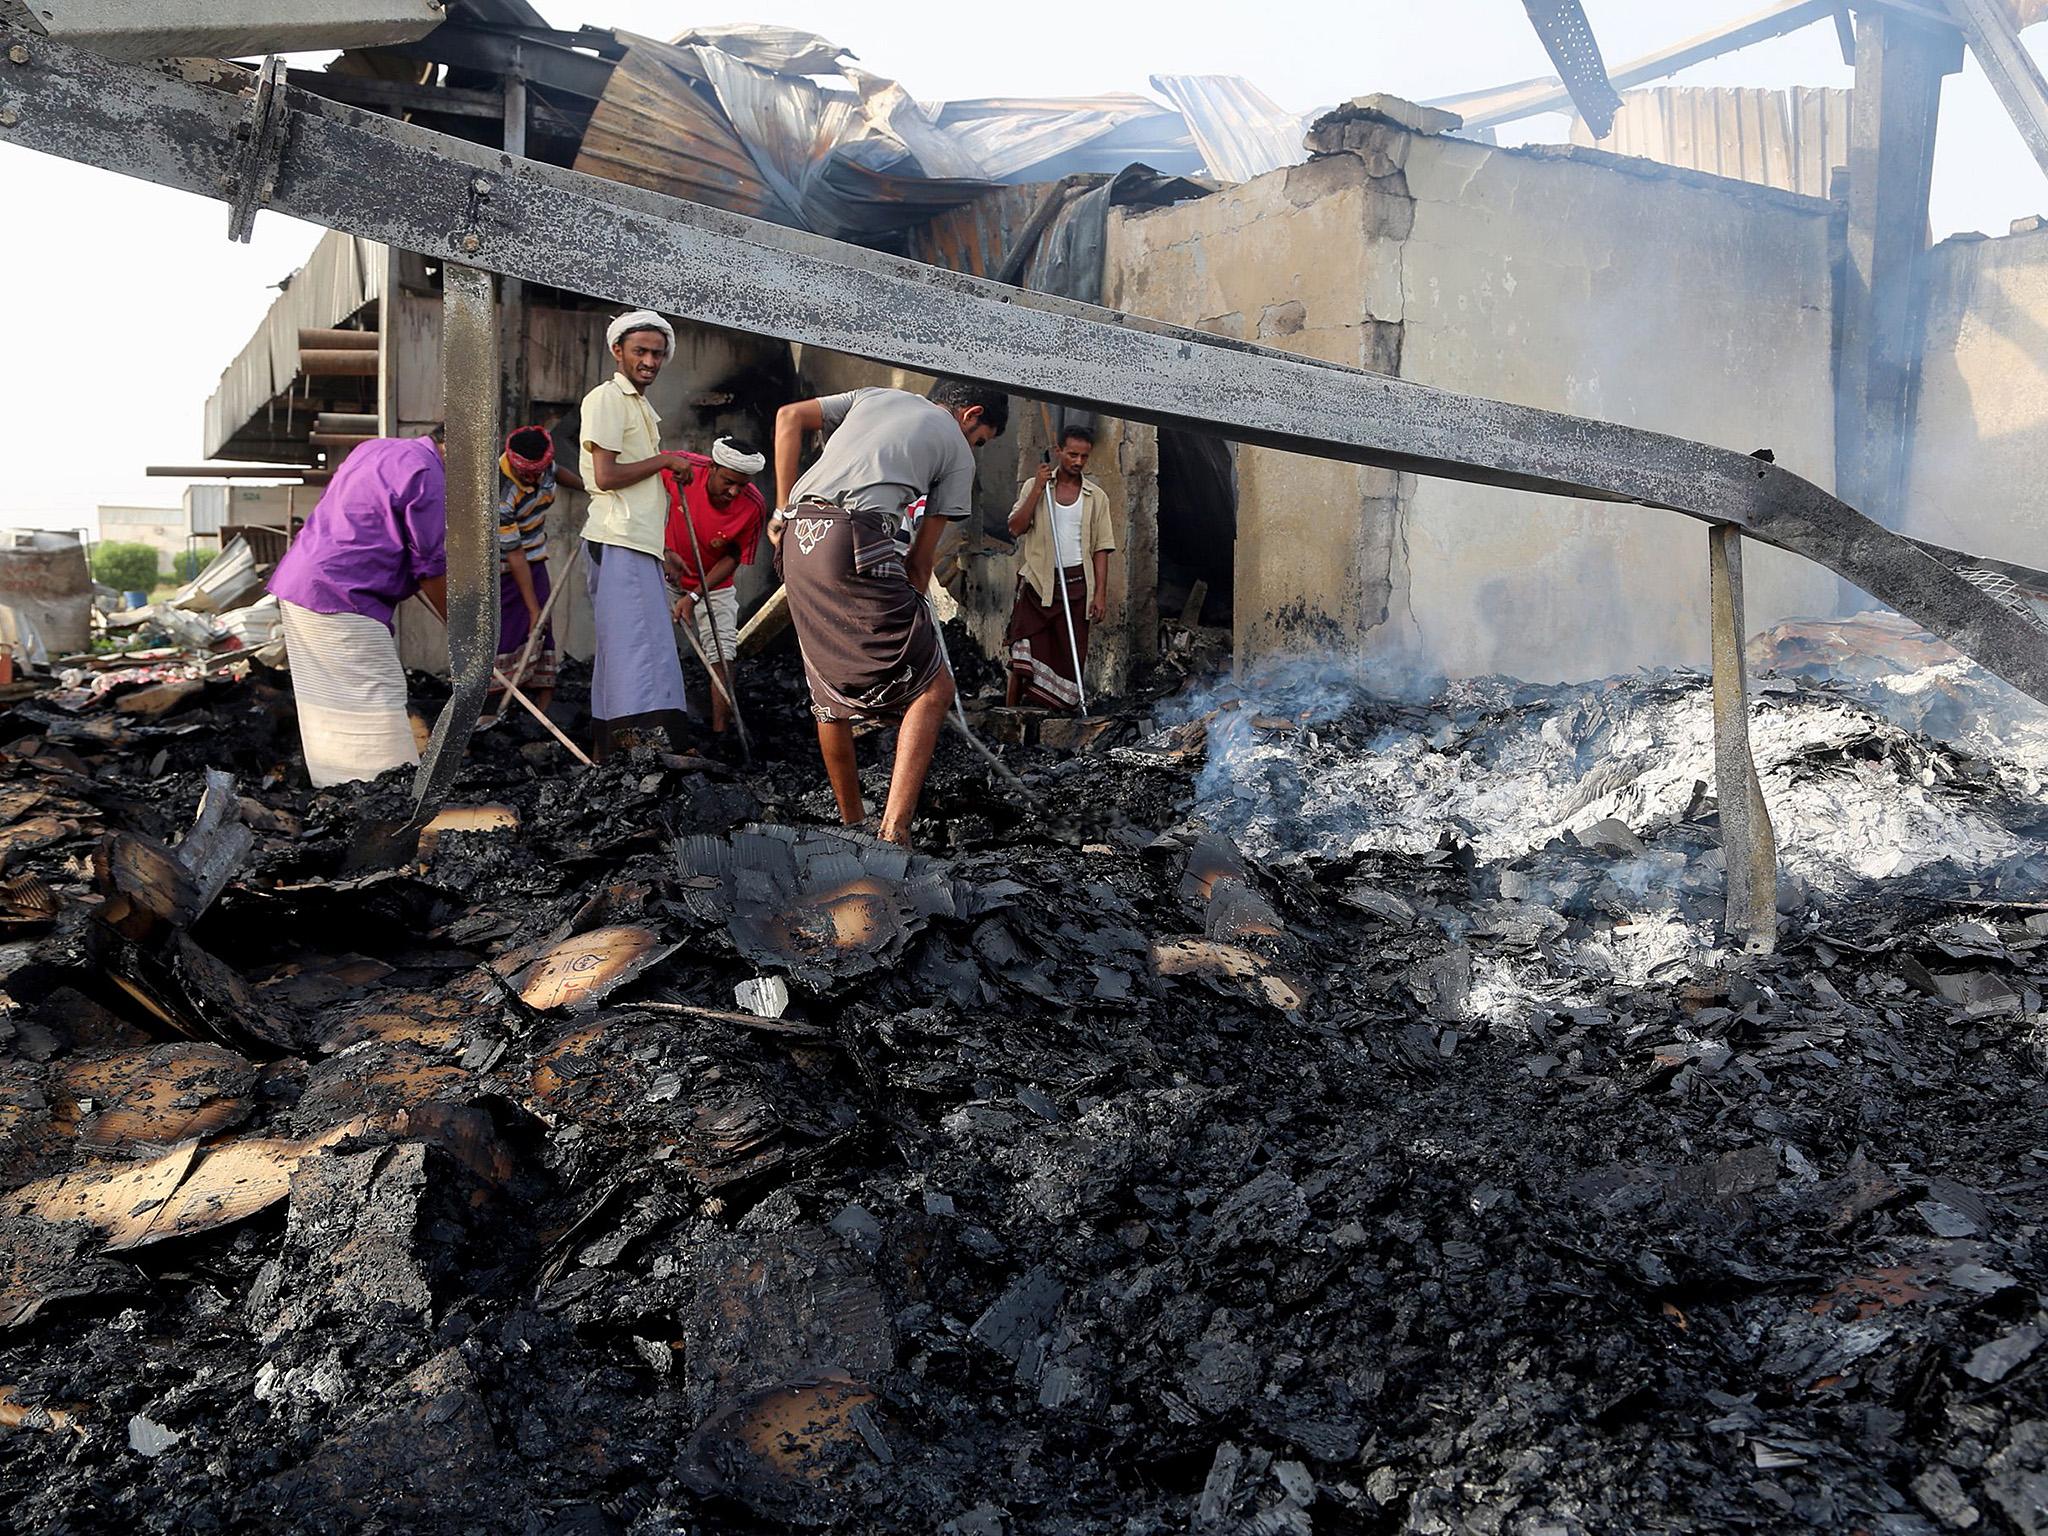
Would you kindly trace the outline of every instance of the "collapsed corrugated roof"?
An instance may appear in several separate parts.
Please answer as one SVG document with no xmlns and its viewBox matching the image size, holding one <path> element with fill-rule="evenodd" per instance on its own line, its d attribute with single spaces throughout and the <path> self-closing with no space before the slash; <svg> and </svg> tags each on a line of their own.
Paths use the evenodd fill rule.
<svg viewBox="0 0 2048 1536">
<path fill-rule="evenodd" d="M 1302 159 L 1303 118 L 1280 109 L 1247 81 L 1225 76 L 1161 76 L 1152 83 L 1174 99 L 1172 107 L 1134 93 L 1067 99 L 990 98 L 923 106 L 897 82 L 864 69 L 852 53 L 815 34 L 782 27 L 747 25 L 692 30 L 667 43 L 620 33 L 628 47 L 589 123 L 576 168 L 831 236 L 875 244 L 900 244 L 909 230 L 976 198 L 988 184 L 1052 181 L 1073 173 L 1113 173 L 1139 161 L 1166 172 L 1241 180 Z"/>
</svg>

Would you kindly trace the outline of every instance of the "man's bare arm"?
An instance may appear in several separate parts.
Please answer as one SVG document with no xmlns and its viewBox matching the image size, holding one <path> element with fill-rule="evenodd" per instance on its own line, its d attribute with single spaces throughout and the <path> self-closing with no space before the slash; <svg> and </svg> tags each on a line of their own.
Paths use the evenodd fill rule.
<svg viewBox="0 0 2048 1536">
<path fill-rule="evenodd" d="M 507 564 L 530 621 L 538 619 L 540 607 L 527 556 L 523 548 L 516 548 L 509 553 Z"/>
<path fill-rule="evenodd" d="M 591 444 L 593 489 L 609 492 L 618 491 L 651 478 L 665 469 L 674 470 L 686 485 L 691 466 L 681 453 L 663 452 L 649 458 L 635 461 L 621 461 L 615 451 Z"/>
<path fill-rule="evenodd" d="M 1046 487 L 1054 472 L 1053 466 L 1048 462 L 1039 466 L 1032 480 L 1025 483 L 1009 517 L 1007 527 L 1012 537 L 1020 537 L 1032 524 Z"/>
<path fill-rule="evenodd" d="M 906 574 L 912 589 L 922 595 L 929 587 L 939 548 L 949 526 L 949 520 L 936 516 L 928 516 L 919 524 L 906 564 Z"/>
<path fill-rule="evenodd" d="M 797 482 L 804 437 L 809 432 L 822 430 L 824 425 L 822 400 L 813 398 L 787 404 L 779 409 L 776 417 L 773 448 L 776 483 L 776 507 L 785 509 Z"/>
</svg>

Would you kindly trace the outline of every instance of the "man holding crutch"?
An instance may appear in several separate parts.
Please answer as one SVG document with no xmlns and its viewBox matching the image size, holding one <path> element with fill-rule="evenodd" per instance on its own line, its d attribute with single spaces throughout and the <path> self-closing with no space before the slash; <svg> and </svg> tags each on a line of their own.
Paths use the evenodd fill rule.
<svg viewBox="0 0 2048 1536">
<path fill-rule="evenodd" d="M 1008 521 L 1009 532 L 1019 539 L 1019 584 L 1006 640 L 1009 656 L 1007 702 L 1011 707 L 1027 702 L 1061 711 L 1086 710 L 1084 674 L 1091 626 L 1106 617 L 1108 556 L 1116 547 L 1106 493 L 1084 473 L 1095 443 L 1092 429 L 1076 424 L 1064 429 L 1056 462 L 1048 460 L 1022 487 Z"/>
<path fill-rule="evenodd" d="M 690 626 L 697 651 L 712 672 L 711 729 L 716 738 L 728 732 L 732 716 L 734 643 L 739 627 L 735 576 L 739 566 L 753 563 L 768 508 L 752 477 L 766 469 L 766 456 L 750 444 L 731 436 L 714 441 L 710 455 L 682 453 L 683 464 L 663 476 L 670 490 L 665 559 L 668 577 L 681 594 L 674 607 L 675 622 Z"/>
</svg>

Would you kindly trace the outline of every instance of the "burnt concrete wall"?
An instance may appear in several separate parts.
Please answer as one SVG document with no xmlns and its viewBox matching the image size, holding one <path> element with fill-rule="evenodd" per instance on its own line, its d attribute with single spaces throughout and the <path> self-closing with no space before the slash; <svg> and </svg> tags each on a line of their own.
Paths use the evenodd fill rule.
<svg viewBox="0 0 2048 1536">
<path fill-rule="evenodd" d="M 1325 127 L 1326 155 L 1190 204 L 1118 217 L 1111 232 L 1111 302 L 1131 310 L 1456 390 L 1671 432 L 1745 451 L 1769 445 L 1789 469 L 1832 483 L 1832 291 L 1826 206 L 1742 184 L 1593 154 L 1499 150 L 1365 120 Z M 1705 529 L 1673 515 L 1408 477 L 1249 448 L 1241 453 L 1235 630 L 1240 664 L 1294 654 L 1349 658 L 1383 676 L 1505 672 L 1535 679 L 1591 678 L 1646 665 L 1707 663 L 1708 601 Z M 1759 628 L 1786 614 L 1833 611 L 1838 587 L 1830 572 L 1761 548 L 1750 561 L 1750 624 Z"/>
<path fill-rule="evenodd" d="M 1913 536 L 2036 567 L 2048 565 L 2043 513 L 2048 504 L 2048 233 L 2038 232 L 1997 239 L 1959 239 L 1946 242 L 1931 254 L 1925 354 L 1916 432 L 1912 450 L 1904 531 Z"/>
</svg>

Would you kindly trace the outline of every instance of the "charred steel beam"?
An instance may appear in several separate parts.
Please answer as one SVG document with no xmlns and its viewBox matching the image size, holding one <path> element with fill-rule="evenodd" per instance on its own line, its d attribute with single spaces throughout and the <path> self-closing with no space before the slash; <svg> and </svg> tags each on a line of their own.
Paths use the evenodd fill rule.
<svg viewBox="0 0 2048 1536">
<path fill-rule="evenodd" d="M 2012 120 L 2044 171 L 2048 171 L 2048 82 L 2020 36 L 2013 14 L 2002 0 L 1947 0 L 1947 8 L 1960 26 L 1971 49 Z"/>
<path fill-rule="evenodd" d="M 1706 33 L 1630 61 L 1610 71 L 1611 85 L 1623 89 L 1672 75 L 1692 65 L 1802 28 L 1836 13 L 1840 0 L 1781 0 L 1766 9 L 1718 27 Z M 1554 77 L 1511 84 L 1432 100 L 1425 104 L 1459 114 L 1468 130 L 1501 125 L 1573 104 L 1565 83 Z"/>
<path fill-rule="evenodd" d="M 374 46 L 411 41 L 441 26 L 445 10 L 439 0 L 302 0 L 287 6 L 272 0 L 35 0 L 32 9 L 50 34 L 113 57 L 141 60 L 178 56 L 208 56 Z"/>
<path fill-rule="evenodd" d="M 1608 74 L 1599 45 L 1580 0 L 1523 0 L 1524 6 L 1573 101 L 1596 140 L 1607 138 L 1622 103 Z"/>
<path fill-rule="evenodd" d="M 1922 623 L 2038 699 L 2048 701 L 2048 639 L 1937 559 L 1806 481 L 1756 457 L 1656 433 L 1452 393 L 922 266 L 511 156 L 291 91 L 289 122 L 270 181 L 275 210 L 430 256 L 710 324 L 852 353 L 902 367 L 980 379 L 1044 400 L 1274 448 L 1427 475 L 1678 511 L 1807 556 Z M 235 195 L 243 108 L 235 98 L 2 29 L 12 63 L 0 61 L 0 139 L 218 199 Z"/>
<path fill-rule="evenodd" d="M 443 268 L 442 361 L 446 431 L 447 627 L 452 693 L 438 718 L 414 782 L 415 822 L 422 825 L 445 795 L 461 763 L 489 688 L 500 624 L 496 503 L 497 499 L 499 334 L 492 276 L 487 272 L 452 262 Z"/>
</svg>

